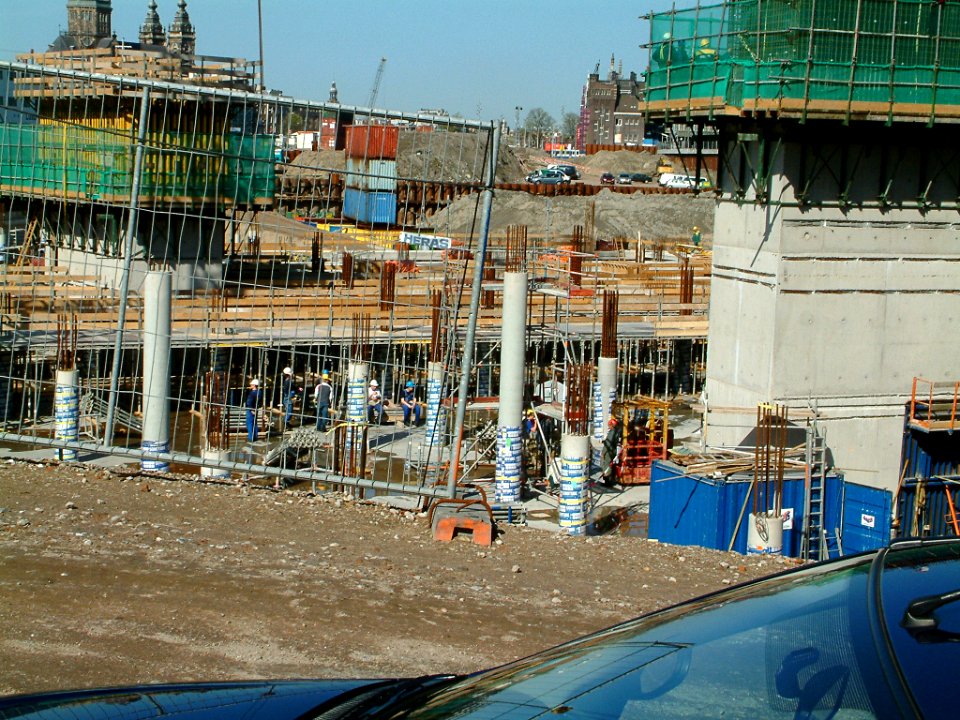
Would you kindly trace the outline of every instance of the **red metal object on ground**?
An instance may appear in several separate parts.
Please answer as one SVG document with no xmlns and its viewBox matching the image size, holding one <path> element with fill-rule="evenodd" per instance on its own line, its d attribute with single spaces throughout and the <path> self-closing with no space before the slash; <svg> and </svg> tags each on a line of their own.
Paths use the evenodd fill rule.
<svg viewBox="0 0 960 720">
<path fill-rule="evenodd" d="M 397 155 L 399 128 L 395 126 L 385 125 L 354 125 L 346 127 L 346 144 L 345 149 L 347 157 L 365 159 L 395 159 Z"/>
<path fill-rule="evenodd" d="M 472 533 L 473 543 L 484 546 L 492 546 L 493 525 L 485 519 L 456 516 L 450 516 L 438 520 L 434 529 L 435 541 L 450 542 L 457 530 L 468 531 Z"/>
</svg>

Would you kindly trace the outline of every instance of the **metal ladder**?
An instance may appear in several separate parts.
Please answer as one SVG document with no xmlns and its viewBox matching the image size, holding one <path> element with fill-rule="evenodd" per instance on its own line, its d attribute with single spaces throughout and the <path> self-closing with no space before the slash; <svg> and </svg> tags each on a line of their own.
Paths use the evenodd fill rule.
<svg viewBox="0 0 960 720">
<path fill-rule="evenodd" d="M 823 525 L 824 509 L 824 495 L 826 475 L 826 450 L 825 431 L 820 431 L 813 425 L 809 425 L 807 431 L 805 461 L 806 465 L 805 476 L 805 485 L 803 531 L 801 546 L 801 558 L 806 561 L 817 561 L 829 558 L 829 552 L 826 531 Z"/>
</svg>

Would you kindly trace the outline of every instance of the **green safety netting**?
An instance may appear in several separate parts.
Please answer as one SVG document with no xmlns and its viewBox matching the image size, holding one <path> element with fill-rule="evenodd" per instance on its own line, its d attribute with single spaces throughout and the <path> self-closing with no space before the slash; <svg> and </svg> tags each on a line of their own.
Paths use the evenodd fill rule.
<svg viewBox="0 0 960 720">
<path fill-rule="evenodd" d="M 960 3 L 929 0 L 734 0 L 719 4 L 704 5 L 651 16 L 650 67 L 647 78 L 647 101 L 700 107 L 741 106 L 745 101 L 789 99 L 807 101 L 812 106 L 821 101 L 895 104 L 960 105 Z"/>
<path fill-rule="evenodd" d="M 114 131 L 66 125 L 0 125 L 0 187 L 55 196 L 106 202 L 128 202 L 130 198 L 135 143 L 132 139 Z M 139 196 L 141 203 L 157 200 L 190 203 L 205 202 L 219 205 L 246 205 L 274 195 L 274 137 L 270 135 L 247 136 L 168 133 L 147 133 Z"/>
</svg>

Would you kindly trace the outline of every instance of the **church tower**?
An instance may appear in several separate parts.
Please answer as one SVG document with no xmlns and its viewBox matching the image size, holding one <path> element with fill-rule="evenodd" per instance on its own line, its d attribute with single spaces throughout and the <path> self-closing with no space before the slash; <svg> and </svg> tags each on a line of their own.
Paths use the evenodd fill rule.
<svg viewBox="0 0 960 720">
<path fill-rule="evenodd" d="M 191 23 L 187 11 L 187 0 L 180 0 L 174 20 L 170 27 L 168 35 L 168 50 L 172 53 L 187 56 L 196 55 L 196 36 L 194 28 Z"/>
<path fill-rule="evenodd" d="M 157 11 L 157 4 L 155 0 L 151 0 L 148 6 L 148 11 L 143 24 L 140 29 L 139 38 L 141 44 L 146 45 L 150 45 L 163 46 L 166 41 L 166 37 L 164 29 Z"/>
<path fill-rule="evenodd" d="M 68 33 L 77 44 L 79 48 L 87 48 L 95 46 L 101 39 L 110 38 L 112 34 L 111 16 L 112 12 L 111 0 L 68 0 L 67 4 L 68 26 Z"/>
</svg>

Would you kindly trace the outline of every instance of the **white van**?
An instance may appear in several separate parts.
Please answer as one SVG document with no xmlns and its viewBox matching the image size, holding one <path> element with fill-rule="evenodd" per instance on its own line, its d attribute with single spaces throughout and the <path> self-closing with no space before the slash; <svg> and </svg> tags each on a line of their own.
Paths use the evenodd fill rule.
<svg viewBox="0 0 960 720">
<path fill-rule="evenodd" d="M 692 176 L 672 173 L 667 173 L 660 176 L 658 180 L 661 186 L 672 188 L 685 189 L 694 189 L 699 186 L 699 190 L 707 190 L 712 188 L 712 184 L 707 180 L 703 178 L 696 179 Z"/>
</svg>

